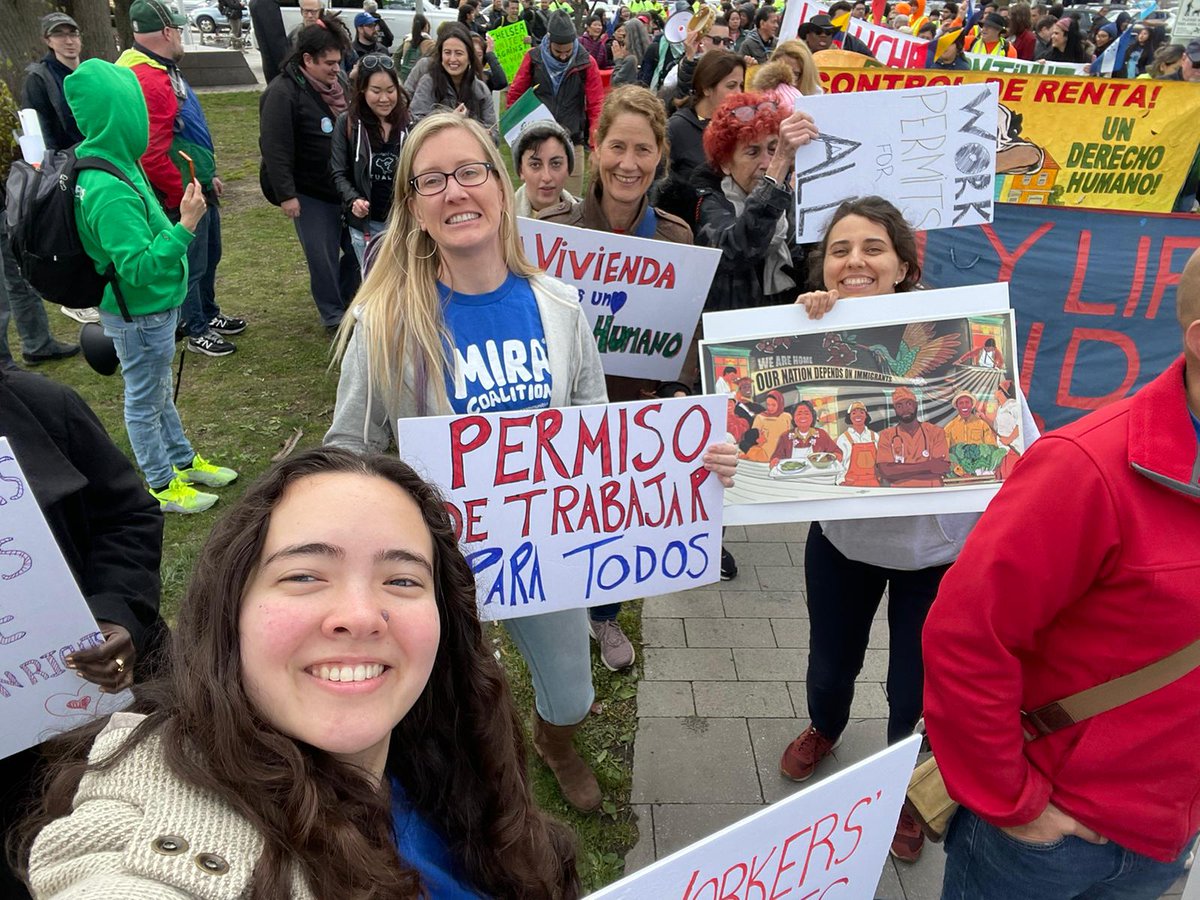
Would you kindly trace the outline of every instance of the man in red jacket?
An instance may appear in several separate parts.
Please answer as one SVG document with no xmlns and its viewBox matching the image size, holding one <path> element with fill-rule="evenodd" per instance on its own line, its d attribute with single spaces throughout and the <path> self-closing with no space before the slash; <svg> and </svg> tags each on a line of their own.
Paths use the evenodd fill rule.
<svg viewBox="0 0 1200 900">
<path fill-rule="evenodd" d="M 1021 714 L 1145 667 L 1200 639 L 1200 256 L 1199 251 L 1189 260 L 1176 290 L 1185 352 L 1165 373 L 1128 398 L 1043 437 L 1031 447 L 981 519 L 941 586 L 924 628 L 926 728 L 950 793 L 962 806 L 949 826 L 943 900 L 1084 897 L 1157 898 L 1184 872 L 1200 823 L 1200 669 L 1113 710 L 1030 741 Z"/>
</svg>

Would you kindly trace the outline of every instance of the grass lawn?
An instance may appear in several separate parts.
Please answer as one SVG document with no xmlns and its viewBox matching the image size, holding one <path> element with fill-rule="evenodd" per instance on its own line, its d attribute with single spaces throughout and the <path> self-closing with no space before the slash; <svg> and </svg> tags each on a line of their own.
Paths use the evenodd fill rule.
<svg viewBox="0 0 1200 900">
<path fill-rule="evenodd" d="M 221 208 L 224 254 L 217 281 L 218 301 L 226 313 L 247 317 L 251 328 L 235 340 L 239 352 L 222 360 L 187 353 L 178 404 L 188 436 L 201 454 L 240 471 L 240 481 L 221 491 L 222 499 L 213 512 L 194 516 L 168 516 L 162 573 L 164 613 L 170 618 L 182 596 L 200 547 L 220 510 L 271 463 L 271 458 L 300 431 L 299 447 L 318 445 L 331 419 L 338 376 L 329 370 L 329 346 L 311 298 L 301 250 L 290 222 L 260 196 L 258 181 L 258 93 L 205 94 L 201 99 L 216 141 L 226 196 Z M 621 875 L 624 856 L 638 836 L 629 805 L 633 742 L 636 725 L 636 673 L 614 674 L 595 664 L 595 691 L 602 708 L 581 731 L 580 749 L 596 771 L 606 799 L 602 813 L 591 816 L 576 815 L 562 801 L 549 770 L 530 751 L 530 770 L 539 803 L 574 826 L 580 841 L 580 867 L 586 888 L 596 889 Z M 40 371 L 77 389 L 90 403 L 119 445 L 132 457 L 122 419 L 121 377 L 101 378 L 78 358 L 43 366 Z M 510 674 L 519 705 L 528 714 L 533 698 L 523 662 L 500 628 L 491 625 L 489 633 Z M 640 604 L 628 604 L 621 620 L 636 645 L 640 645 Z M 52 327 L 60 338 L 75 340 L 78 326 L 55 311 L 50 314 Z"/>
</svg>

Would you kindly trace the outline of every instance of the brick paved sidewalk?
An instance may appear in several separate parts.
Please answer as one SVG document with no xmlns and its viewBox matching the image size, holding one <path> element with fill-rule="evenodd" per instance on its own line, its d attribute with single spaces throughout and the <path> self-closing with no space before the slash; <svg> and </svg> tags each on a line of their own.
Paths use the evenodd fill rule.
<svg viewBox="0 0 1200 900">
<path fill-rule="evenodd" d="M 804 684 L 808 634 L 803 572 L 803 550 L 807 524 L 728 527 L 725 539 L 741 570 L 735 580 L 687 592 L 646 599 L 643 609 L 644 675 L 638 690 L 639 725 L 635 743 L 632 801 L 639 818 L 640 840 L 626 858 L 626 872 L 633 872 L 803 787 L 780 777 L 777 764 L 785 745 L 807 725 Z M 885 599 L 876 618 L 847 729 L 840 747 L 818 768 L 817 778 L 833 773 L 884 748 L 887 708 L 885 689 L 888 638 Z M 912 866 L 887 859 L 876 894 L 880 900 L 938 900 L 945 857 L 941 845 L 927 844 L 921 860 Z M 1167 896 L 1179 896 L 1182 881 Z"/>
</svg>

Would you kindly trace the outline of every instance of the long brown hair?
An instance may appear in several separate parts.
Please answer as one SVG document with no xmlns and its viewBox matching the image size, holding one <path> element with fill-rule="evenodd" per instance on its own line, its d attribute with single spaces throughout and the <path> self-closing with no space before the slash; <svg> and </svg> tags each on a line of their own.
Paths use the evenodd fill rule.
<svg viewBox="0 0 1200 900">
<path fill-rule="evenodd" d="M 33 837 L 47 822 L 70 814 L 75 791 L 85 771 L 108 768 L 149 734 L 160 733 L 166 764 L 178 778 L 220 798 L 258 830 L 266 845 L 253 873 L 250 895 L 255 900 L 282 900 L 291 896 L 291 871 L 296 865 L 316 896 L 391 900 L 425 895 L 419 876 L 401 860 L 395 848 L 389 792 L 368 781 L 361 771 L 274 729 L 246 694 L 241 671 L 238 624 L 243 594 L 259 562 L 272 513 L 290 484 L 320 473 L 343 472 L 387 479 L 409 494 L 419 507 L 434 544 L 433 566 L 441 636 L 430 680 L 412 708 L 392 733 L 385 773 L 398 781 L 415 810 L 445 838 L 467 881 L 485 894 L 498 897 L 575 898 L 579 893 L 573 835 L 536 809 L 528 786 L 521 728 L 502 669 L 487 647 L 478 620 L 473 573 L 462 555 L 440 494 L 396 457 L 319 447 L 279 463 L 261 477 L 215 526 L 199 557 L 174 632 L 169 674 L 139 689 L 136 711 L 150 713 L 118 753 L 98 765 L 89 765 L 85 757 L 102 721 L 66 737 L 40 811 L 25 829 L 23 861 Z"/>
<path fill-rule="evenodd" d="M 905 275 L 895 287 L 896 293 L 914 290 L 921 277 L 921 270 L 915 233 L 902 214 L 892 203 L 878 196 L 866 196 L 843 201 L 836 209 L 821 239 L 809 256 L 809 287 L 814 290 L 826 290 L 823 274 L 824 259 L 827 251 L 828 238 L 835 225 L 849 215 L 857 215 L 882 226 L 887 232 L 897 256 L 907 267 Z"/>
</svg>

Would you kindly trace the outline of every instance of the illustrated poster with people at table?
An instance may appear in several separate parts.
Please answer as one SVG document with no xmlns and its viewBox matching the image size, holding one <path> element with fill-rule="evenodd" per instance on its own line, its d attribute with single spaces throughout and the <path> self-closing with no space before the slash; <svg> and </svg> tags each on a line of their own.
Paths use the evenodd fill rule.
<svg viewBox="0 0 1200 900">
<path fill-rule="evenodd" d="M 913 494 L 912 513 L 928 511 L 918 495 L 984 486 L 996 487 L 1012 470 L 1025 448 L 1021 395 L 1016 386 L 1014 321 L 1010 309 L 993 313 L 839 328 L 812 322 L 815 331 L 703 342 L 702 346 L 705 392 L 728 396 L 726 431 L 740 449 L 736 486 L 727 492 L 727 504 L 738 504 Z M 869 513 L 856 505 L 850 517 Z"/>
</svg>

